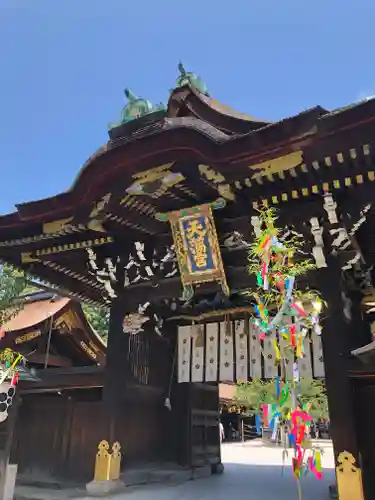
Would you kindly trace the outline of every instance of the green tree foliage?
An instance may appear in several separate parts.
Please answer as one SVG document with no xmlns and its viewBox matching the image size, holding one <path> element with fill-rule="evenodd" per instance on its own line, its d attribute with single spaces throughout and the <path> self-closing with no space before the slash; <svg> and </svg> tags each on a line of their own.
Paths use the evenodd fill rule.
<svg viewBox="0 0 375 500">
<path fill-rule="evenodd" d="M 94 306 L 87 304 L 83 304 L 83 310 L 88 321 L 92 327 L 101 338 L 105 341 L 107 341 L 108 334 L 109 320 L 109 312 L 106 308 L 98 306 Z"/>
<path fill-rule="evenodd" d="M 304 404 L 310 404 L 310 408 L 309 413 L 314 419 L 321 418 L 329 419 L 328 400 L 324 383 L 321 381 L 314 380 L 310 378 L 302 378 L 300 382 L 300 391 L 299 397 L 300 401 Z"/>
<path fill-rule="evenodd" d="M 27 286 L 27 282 L 24 273 L 7 264 L 1 264 L 0 269 L 0 326 L 7 321 L 13 316 L 19 312 L 20 308 L 22 308 L 22 301 L 15 301 L 25 290 Z"/>
<path fill-rule="evenodd" d="M 251 414 L 255 414 L 259 413 L 262 404 L 277 404 L 276 389 L 275 380 L 264 381 L 259 379 L 254 379 L 250 382 L 238 383 L 236 389 L 236 401 L 247 409 L 247 413 Z M 324 384 L 322 381 L 314 380 L 310 378 L 302 378 L 299 383 L 299 387 L 298 396 L 301 403 L 310 405 L 309 413 L 314 419 L 323 418 L 328 418 L 328 402 Z"/>
</svg>

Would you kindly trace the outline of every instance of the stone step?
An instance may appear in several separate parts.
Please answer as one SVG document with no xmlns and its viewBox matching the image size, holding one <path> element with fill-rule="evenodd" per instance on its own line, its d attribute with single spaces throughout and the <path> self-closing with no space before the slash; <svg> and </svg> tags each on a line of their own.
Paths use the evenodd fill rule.
<svg viewBox="0 0 375 500">
<path fill-rule="evenodd" d="M 22 486 L 20 485 L 15 488 L 14 500 L 57 500 L 76 499 L 85 497 L 87 495 L 86 490 L 74 488 L 75 489 L 58 489 L 43 487 L 42 488 L 33 486 Z"/>
</svg>

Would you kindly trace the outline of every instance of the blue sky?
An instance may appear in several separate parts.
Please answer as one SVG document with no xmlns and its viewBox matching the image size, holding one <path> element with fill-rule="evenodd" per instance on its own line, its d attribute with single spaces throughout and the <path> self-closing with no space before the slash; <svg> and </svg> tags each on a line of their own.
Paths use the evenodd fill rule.
<svg viewBox="0 0 375 500">
<path fill-rule="evenodd" d="M 318 104 L 330 108 L 338 107 L 375 93 L 374 49 L 375 45 L 375 0 L 261 0 L 233 0 L 229 2 L 207 0 L 179 2 L 168 0 L 0 0 L 0 157 L 1 181 L 0 214 L 12 211 L 16 203 L 47 197 L 68 189 L 82 164 L 107 138 L 107 123 L 118 119 L 124 102 L 123 89 L 128 85 L 136 94 L 155 102 L 165 101 L 177 75 L 177 64 L 180 58 L 188 69 L 202 76 L 214 97 L 239 110 L 265 119 L 276 120 Z"/>
</svg>

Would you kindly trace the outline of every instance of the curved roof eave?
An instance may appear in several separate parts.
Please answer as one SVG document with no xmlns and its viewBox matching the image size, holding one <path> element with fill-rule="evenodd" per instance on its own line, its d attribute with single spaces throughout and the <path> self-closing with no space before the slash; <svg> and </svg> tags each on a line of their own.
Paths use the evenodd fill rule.
<svg viewBox="0 0 375 500">
<path fill-rule="evenodd" d="M 25 303 L 19 312 L 5 323 L 1 326 L 7 331 L 16 332 L 28 328 L 33 327 L 45 322 L 49 318 L 61 311 L 70 301 L 70 299 L 63 297 L 55 300 L 49 299 Z"/>
<path fill-rule="evenodd" d="M 192 92 L 201 100 L 207 105 L 219 113 L 223 115 L 229 116 L 238 120 L 263 124 L 268 124 L 273 123 L 271 121 L 254 117 L 255 116 L 250 115 L 240 112 L 225 104 L 211 97 L 207 96 L 203 94 L 197 89 L 191 88 Z"/>
<path fill-rule="evenodd" d="M 369 106 L 370 109 L 366 112 L 365 121 L 373 120 L 372 109 L 374 101 L 367 101 L 356 106 L 336 112 L 328 112 L 319 106 L 278 122 L 267 124 L 246 134 L 233 136 L 227 135 L 210 124 L 193 117 L 174 117 L 165 118 L 161 127 L 151 133 L 129 137 L 114 142 L 110 141 L 98 149 L 85 163 L 78 173 L 72 186 L 68 191 L 52 197 L 17 205 L 18 213 L 14 213 L 0 217 L 0 227 L 5 227 L 9 221 L 18 219 L 17 223 L 28 223 L 31 219 L 40 220 L 42 215 L 54 217 L 58 213 L 68 213 L 78 203 L 86 203 L 96 185 L 103 180 L 103 176 L 114 175 L 118 168 L 127 168 L 129 164 L 138 163 L 147 156 L 154 155 L 166 151 L 166 141 L 163 139 L 163 147 L 157 149 L 158 140 L 169 133 L 168 151 L 190 150 L 207 157 L 207 161 L 236 161 L 245 158 L 261 156 L 267 145 L 256 150 L 251 145 L 259 142 L 254 138 L 266 131 L 268 136 L 270 129 L 282 128 L 285 123 L 289 129 L 292 124 L 305 117 L 309 120 L 309 127 L 303 126 L 299 134 L 284 138 L 281 142 L 273 141 L 272 145 L 273 149 L 299 142 L 306 134 L 310 136 L 316 134 L 321 138 L 325 135 L 338 132 L 343 128 L 352 128 L 362 123 L 365 118 L 359 119 L 357 115 L 362 107 Z M 96 178 L 96 182 L 86 182 L 85 178 L 90 176 L 89 171 L 96 165 L 99 170 L 103 164 L 103 157 L 107 155 L 118 155 L 120 148 L 123 156 L 123 148 L 129 148 L 127 156 L 121 165 L 111 165 L 111 158 L 108 157 L 109 166 Z M 148 143 L 146 148 L 139 148 L 139 144 L 144 141 Z M 344 115 L 339 124 L 336 120 L 338 114 Z M 182 128 L 185 132 L 182 136 L 181 132 Z"/>
</svg>

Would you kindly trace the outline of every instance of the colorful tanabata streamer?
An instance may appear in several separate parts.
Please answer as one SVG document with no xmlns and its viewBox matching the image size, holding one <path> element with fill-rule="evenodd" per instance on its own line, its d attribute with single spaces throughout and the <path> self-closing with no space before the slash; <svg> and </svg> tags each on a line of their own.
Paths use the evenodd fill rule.
<svg viewBox="0 0 375 500">
<path fill-rule="evenodd" d="M 15 352 L 11 349 L 8 348 L 1 352 L 0 353 L 0 361 L 1 371 L 0 380 L 0 384 L 9 378 L 11 381 L 11 385 L 17 385 L 19 378 L 19 373 L 17 368 L 20 364 L 24 365 L 26 362 L 25 358 L 20 354 Z"/>
<path fill-rule="evenodd" d="M 254 308 L 256 315 L 254 322 L 258 329 L 261 340 L 272 333 L 276 333 L 273 343 L 276 364 L 281 365 L 281 373 L 286 376 L 286 359 L 290 358 L 290 354 L 294 355 L 293 376 L 290 385 L 281 377 L 277 376 L 275 382 L 276 404 L 261 404 L 261 413 L 264 426 L 269 427 L 272 432 L 272 440 L 276 440 L 281 427 L 288 432 L 288 440 L 294 451 L 292 461 L 293 472 L 298 484 L 299 497 L 302 498 L 301 488 L 299 482 L 302 476 L 310 471 L 320 480 L 322 478 L 321 453 L 319 449 L 313 449 L 307 434 L 313 418 L 308 414 L 309 406 L 298 403 L 298 392 L 299 376 L 297 359 L 304 357 L 304 340 L 309 330 L 313 329 L 316 334 L 320 335 L 321 331 L 319 317 L 323 304 L 317 296 L 307 304 L 293 297 L 302 295 L 295 292 L 295 277 L 292 272 L 293 262 L 293 254 L 288 247 L 277 239 L 277 232 L 269 220 L 267 226 L 262 232 L 259 245 L 255 251 L 259 257 L 259 269 L 257 273 L 257 283 L 261 290 L 258 294 L 254 295 L 256 302 Z M 275 301 L 276 296 L 277 308 L 276 312 L 271 314 L 266 305 Z M 256 424 L 258 435 L 260 432 L 260 416 L 256 415 Z M 283 453 L 283 457 L 287 456 L 286 448 Z"/>
<path fill-rule="evenodd" d="M 256 430 L 258 435 L 261 436 L 262 432 L 261 427 L 261 420 L 259 414 L 256 414 L 255 417 Z"/>
<path fill-rule="evenodd" d="M 306 304 L 294 299 L 293 295 L 295 283 L 295 276 L 286 274 L 291 273 L 293 256 L 283 243 L 278 241 L 273 225 L 266 228 L 258 248 L 260 263 L 260 268 L 257 274 L 257 283 L 263 290 L 263 295 L 265 294 L 264 290 L 270 290 L 277 291 L 280 295 L 278 302 L 279 307 L 275 314 L 271 315 L 266 306 L 265 300 L 260 293 L 254 295 L 256 303 L 254 307 L 256 315 L 254 322 L 258 329 L 261 341 L 269 334 L 277 332 L 273 343 L 276 363 L 282 362 L 285 357 L 284 353 L 285 345 L 299 358 L 304 357 L 304 340 L 310 328 L 313 328 L 316 334 L 320 335 L 321 329 L 318 318 L 322 308 L 322 303 L 318 297 L 313 298 L 307 310 Z M 289 264 L 285 267 L 278 267 L 273 272 L 273 264 L 281 262 Z M 282 348 L 280 339 L 284 340 Z M 279 270 L 283 268 L 284 274 Z"/>
<path fill-rule="evenodd" d="M 261 409 L 263 424 L 265 427 L 269 427 L 272 432 L 272 440 L 276 441 L 278 431 L 281 426 L 288 430 L 288 440 L 294 451 L 294 456 L 292 462 L 294 476 L 299 480 L 309 469 L 320 480 L 322 477 L 321 458 L 321 454 L 320 450 L 312 448 L 311 443 L 308 438 L 308 431 L 313 419 L 309 414 L 307 405 L 300 405 L 295 409 L 291 409 L 293 402 L 292 391 L 287 384 L 283 382 L 277 377 L 275 381 L 276 389 L 277 404 L 262 404 Z M 256 424 L 258 435 L 261 431 L 260 416 L 256 414 Z"/>
</svg>

